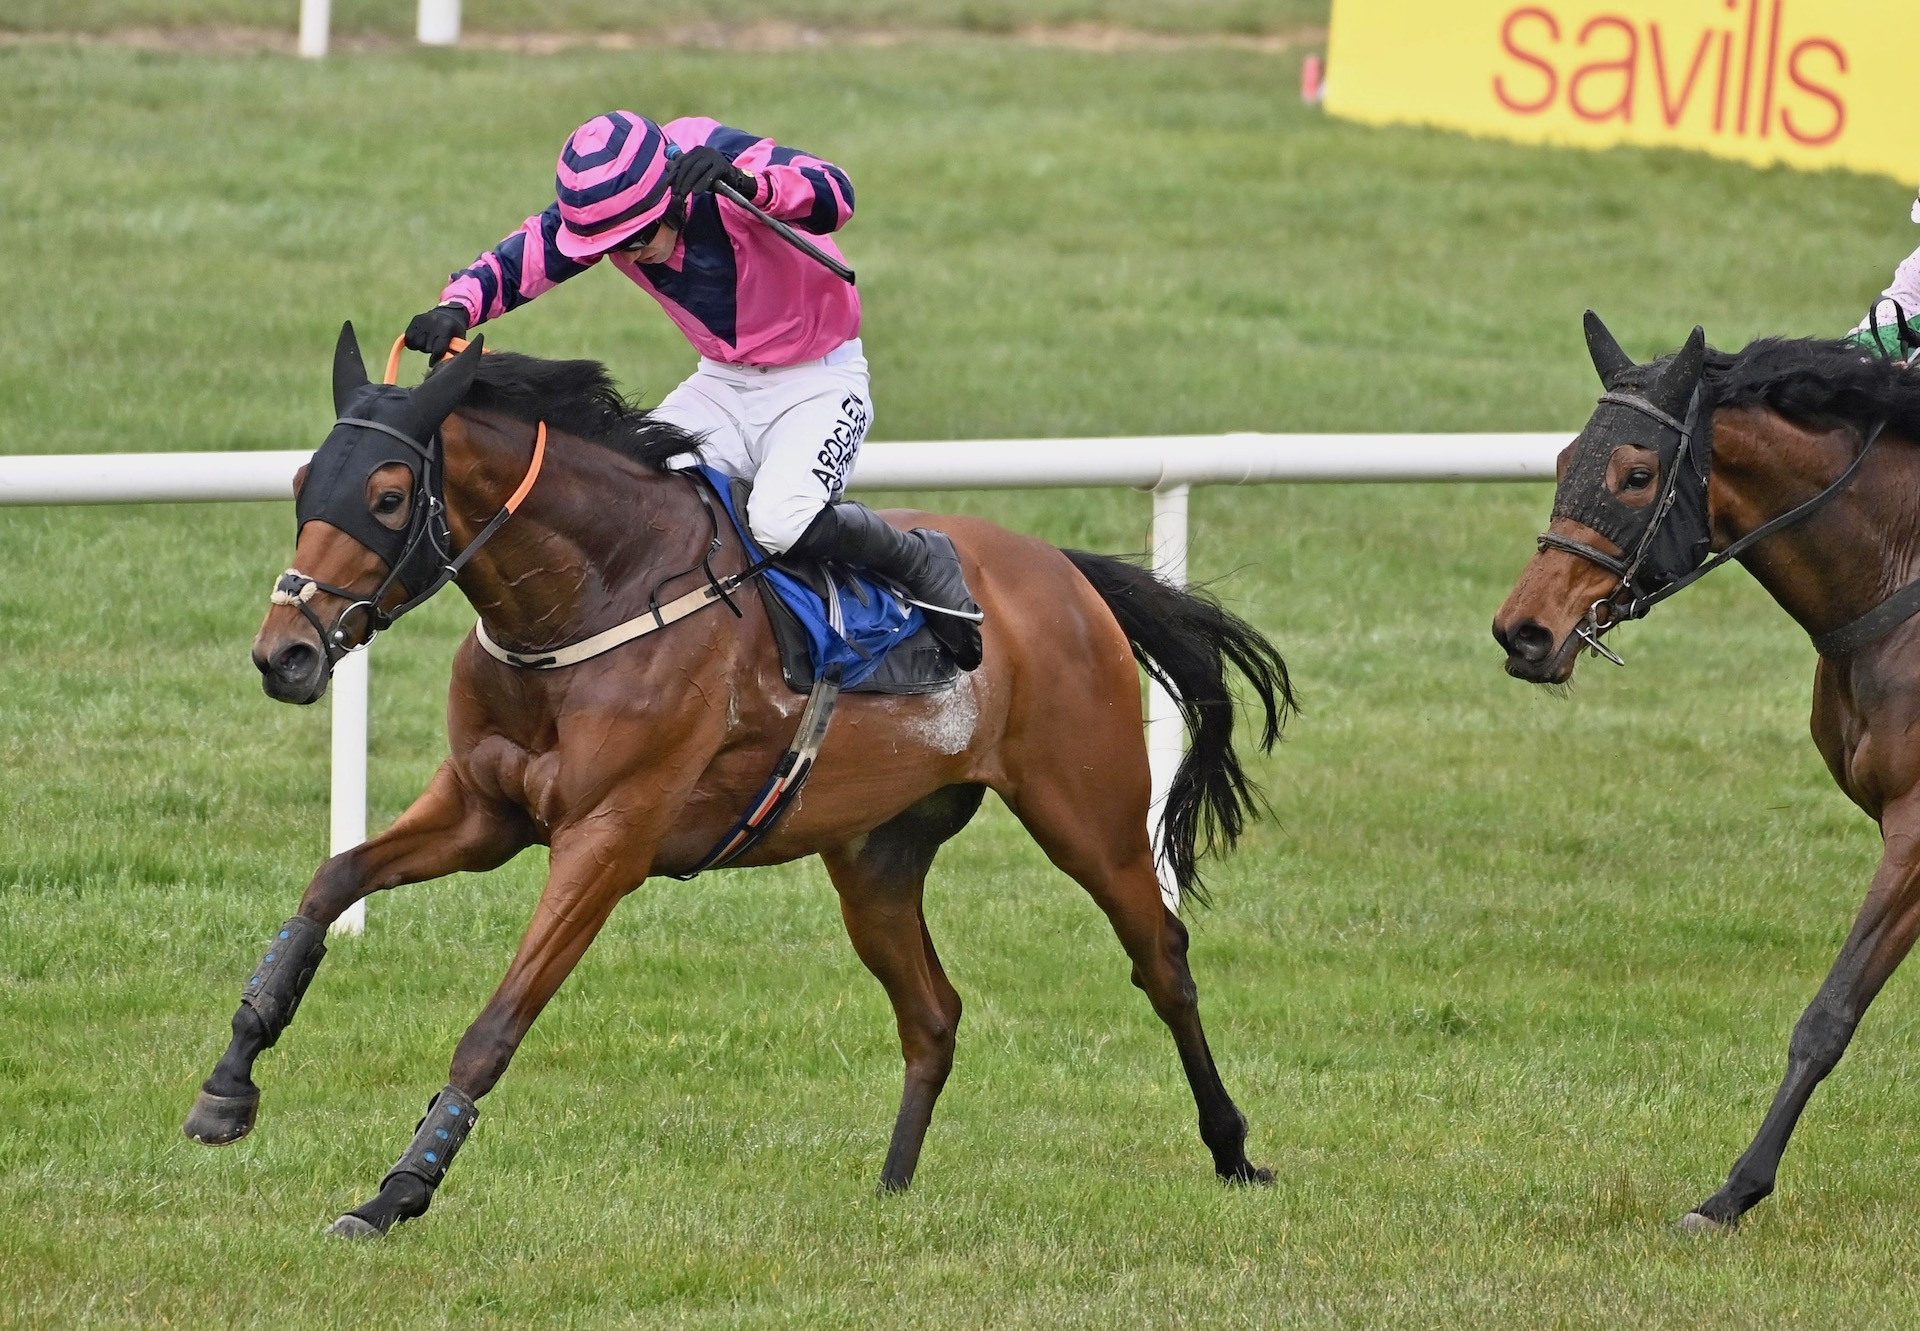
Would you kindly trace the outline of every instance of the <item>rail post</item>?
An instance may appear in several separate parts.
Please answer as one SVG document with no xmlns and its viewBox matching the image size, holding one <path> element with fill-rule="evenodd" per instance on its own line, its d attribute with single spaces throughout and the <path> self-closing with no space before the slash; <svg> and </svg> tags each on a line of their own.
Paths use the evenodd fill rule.
<svg viewBox="0 0 1920 1331">
<path fill-rule="evenodd" d="M 461 25 L 461 0 L 419 0 L 416 31 L 417 40 L 422 44 L 444 46 L 456 45 L 459 40 Z"/>
<path fill-rule="evenodd" d="M 331 0 L 302 0 L 300 5 L 297 49 L 300 56 L 311 59 L 323 58 L 328 51 Z"/>
<path fill-rule="evenodd" d="M 1153 821 L 1153 842 L 1162 895 L 1169 909 L 1177 910 L 1180 900 L 1179 888 L 1169 869 L 1163 847 L 1165 806 L 1175 773 L 1186 752 L 1184 727 L 1174 700 L 1157 682 L 1148 683 L 1147 738 L 1151 787 L 1150 817 Z M 1154 573 L 1170 585 L 1184 587 L 1188 578 L 1188 546 L 1189 484 L 1179 483 L 1156 488 L 1152 493 L 1152 520 L 1150 540 Z"/>
<path fill-rule="evenodd" d="M 370 683 L 369 646 L 344 656 L 335 667 L 331 688 L 331 746 L 330 854 L 338 854 L 364 842 L 367 830 L 368 722 Z M 358 935 L 364 932 L 366 916 L 364 899 L 351 905 L 330 928 L 333 934 Z"/>
</svg>

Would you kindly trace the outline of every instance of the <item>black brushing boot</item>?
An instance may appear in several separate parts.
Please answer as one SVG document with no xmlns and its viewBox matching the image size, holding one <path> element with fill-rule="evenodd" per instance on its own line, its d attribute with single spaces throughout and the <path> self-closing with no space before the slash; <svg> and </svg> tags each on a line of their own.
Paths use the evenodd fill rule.
<svg viewBox="0 0 1920 1331">
<path fill-rule="evenodd" d="M 827 505 L 787 553 L 800 558 L 836 561 L 859 567 L 899 583 L 913 603 L 926 610 L 931 630 L 962 670 L 973 671 L 982 661 L 982 644 L 979 626 L 984 614 L 969 594 L 958 553 L 946 534 L 921 527 L 905 532 L 892 527 L 877 512 L 858 502 L 843 500 Z"/>
</svg>

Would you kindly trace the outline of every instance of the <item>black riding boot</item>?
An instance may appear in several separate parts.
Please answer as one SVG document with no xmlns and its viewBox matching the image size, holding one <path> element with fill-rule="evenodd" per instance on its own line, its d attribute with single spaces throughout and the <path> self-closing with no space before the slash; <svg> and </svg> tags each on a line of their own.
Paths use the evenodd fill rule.
<svg viewBox="0 0 1920 1331">
<path fill-rule="evenodd" d="M 788 552 L 795 557 L 837 561 L 857 566 L 899 583 L 912 601 L 926 611 L 932 631 L 962 670 L 971 671 L 981 663 L 982 647 L 979 623 L 984 615 L 969 593 L 957 552 L 946 534 L 923 528 L 903 532 L 891 526 L 878 513 L 859 502 L 844 500 L 827 505 Z"/>
</svg>

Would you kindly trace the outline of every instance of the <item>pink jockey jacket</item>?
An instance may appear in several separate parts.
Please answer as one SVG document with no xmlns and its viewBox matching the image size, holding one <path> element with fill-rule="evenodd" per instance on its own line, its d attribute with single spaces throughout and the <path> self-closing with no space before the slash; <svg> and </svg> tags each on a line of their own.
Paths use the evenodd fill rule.
<svg viewBox="0 0 1920 1331">
<path fill-rule="evenodd" d="M 756 366 L 788 366 L 816 359 L 860 334 L 861 308 L 858 292 L 730 201 L 706 192 L 688 200 L 686 224 L 672 254 L 659 264 L 640 264 L 627 252 L 602 255 L 660 303 L 701 355 L 715 361 Z M 703 118 L 677 119 L 663 127 L 667 138 L 682 150 L 710 144 L 761 181 L 756 202 L 773 216 L 820 237 L 819 247 L 839 258 L 840 252 L 828 236 L 851 219 L 855 193 L 845 173 L 829 162 Z M 440 302 L 464 306 L 474 326 L 519 306 L 598 262 L 569 260 L 555 245 L 560 219 L 558 203 L 533 216 L 497 246 L 451 277 Z"/>
</svg>

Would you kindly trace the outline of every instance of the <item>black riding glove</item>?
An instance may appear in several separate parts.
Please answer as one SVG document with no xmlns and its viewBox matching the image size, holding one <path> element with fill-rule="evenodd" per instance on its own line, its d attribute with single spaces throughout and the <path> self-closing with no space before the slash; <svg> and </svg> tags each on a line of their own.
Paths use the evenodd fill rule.
<svg viewBox="0 0 1920 1331">
<path fill-rule="evenodd" d="M 678 154 L 668 166 L 667 181 L 674 195 L 682 197 L 714 191 L 717 184 L 723 182 L 750 200 L 754 199 L 759 183 L 752 174 L 738 167 L 715 147 L 702 145 Z"/>
<path fill-rule="evenodd" d="M 405 345 L 410 349 L 426 353 L 431 361 L 437 361 L 446 355 L 454 338 L 464 336 L 470 327 L 466 310 L 461 305 L 442 305 L 414 317 L 405 331 Z"/>
</svg>

